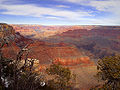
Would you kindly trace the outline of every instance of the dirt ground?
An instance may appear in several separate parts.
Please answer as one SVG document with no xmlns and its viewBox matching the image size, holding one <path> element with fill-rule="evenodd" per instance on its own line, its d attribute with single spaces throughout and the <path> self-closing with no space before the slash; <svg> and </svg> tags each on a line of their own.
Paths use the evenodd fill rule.
<svg viewBox="0 0 120 90">
<path fill-rule="evenodd" d="M 101 82 L 98 82 L 97 78 L 95 76 L 97 72 L 97 67 L 95 66 L 89 66 L 83 67 L 77 66 L 79 67 L 74 67 L 76 68 L 71 69 L 74 74 L 76 74 L 76 83 L 75 87 L 76 89 L 74 90 L 89 90 L 91 88 L 96 86 L 97 85 L 101 84 Z"/>
</svg>

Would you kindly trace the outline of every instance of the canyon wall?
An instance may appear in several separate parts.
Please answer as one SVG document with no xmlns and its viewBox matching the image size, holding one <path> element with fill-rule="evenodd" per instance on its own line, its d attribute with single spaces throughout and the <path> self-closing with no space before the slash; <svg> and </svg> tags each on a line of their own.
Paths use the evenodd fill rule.
<svg viewBox="0 0 120 90">
<path fill-rule="evenodd" d="M 67 26 L 50 26 L 34 25 L 12 25 L 16 32 L 19 32 L 23 35 L 30 38 L 36 38 L 38 39 L 51 36 L 58 34 L 64 33 L 65 32 L 70 31 L 72 32 L 74 30 L 80 30 L 78 31 L 80 32 L 76 33 L 73 35 L 77 34 L 77 36 L 75 37 L 80 37 L 82 35 L 87 35 L 85 36 L 90 35 L 101 33 L 99 34 L 103 35 L 106 35 L 106 33 L 110 35 L 114 34 L 115 33 L 116 35 L 116 29 L 117 31 L 120 30 L 120 26 L 101 26 L 97 25 L 99 26 L 95 25 L 85 25 L 79 26 L 81 25 Z M 80 34 L 79 36 L 78 34 L 78 33 Z M 72 34 L 71 36 L 73 36 Z"/>
<path fill-rule="evenodd" d="M 15 33 L 15 31 L 12 26 L 8 25 L 9 24 L 0 23 L 0 38 L 2 38 L 8 36 L 16 34 Z"/>
<path fill-rule="evenodd" d="M 75 87 L 81 90 L 88 90 L 88 89 L 97 85 L 99 84 L 94 76 L 95 75 L 97 71 L 96 67 L 94 63 L 89 56 L 83 54 L 81 50 L 78 49 L 75 45 L 66 43 L 67 42 L 61 42 L 55 43 L 43 41 L 37 40 L 33 40 L 29 38 L 27 38 L 23 36 L 25 33 L 32 34 L 37 34 L 38 30 L 37 32 L 32 29 L 28 30 L 29 29 L 23 30 L 23 25 L 20 30 L 20 31 L 17 32 L 17 30 L 20 28 L 15 27 L 17 28 L 16 33 L 13 31 L 9 31 L 14 29 L 7 30 L 10 32 L 6 34 L 5 35 L 6 32 L 4 30 L 3 37 L 4 36 L 8 35 L 6 36 L 13 35 L 14 33 L 15 38 L 13 42 L 11 42 L 11 44 L 7 46 L 6 44 L 2 50 L 4 57 L 6 57 L 12 59 L 16 59 L 17 54 L 20 50 L 21 47 L 22 49 L 25 45 L 30 44 L 28 47 L 30 50 L 30 52 L 28 56 L 28 59 L 36 59 L 35 66 L 37 67 L 36 71 L 42 71 L 46 69 L 51 63 L 57 64 L 59 63 L 65 66 L 65 67 L 69 67 L 71 71 L 77 75 L 77 84 Z M 60 33 L 56 33 L 55 35 L 62 37 L 62 34 L 59 34 L 61 33 L 69 30 L 68 28 L 61 31 L 60 32 L 58 28 L 58 30 Z M 53 34 L 48 33 L 48 34 L 53 35 Z M 64 36 L 63 34 L 63 38 L 67 36 Z M 49 31 L 52 29 L 51 27 Z M 44 36 L 48 36 L 47 34 Z M 77 29 L 79 27 L 78 25 Z M 82 31 L 84 29 L 83 27 Z M 23 35 L 20 34 L 22 33 Z M 2 29 L 1 31 L 3 31 Z M 25 26 L 26 28 L 26 25 Z M 33 30 L 33 33 L 32 31 Z M 54 30 L 53 31 L 54 33 Z"/>
<path fill-rule="evenodd" d="M 89 26 L 84 26 L 86 25 L 82 26 L 77 25 L 75 26 L 49 26 L 35 25 L 12 25 L 16 32 L 20 32 L 22 35 L 32 37 L 30 38 L 35 38 L 39 39 L 40 38 L 47 37 L 62 33 L 63 32 L 65 32 L 69 30 L 80 29 L 85 29 L 90 30 L 96 27 L 99 27 L 94 25 L 92 26 L 93 25 Z"/>
<path fill-rule="evenodd" d="M 120 28 L 115 28 L 111 29 L 110 27 L 106 28 L 102 27 L 98 29 L 92 29 L 88 31 L 87 29 L 80 29 L 70 30 L 57 35 L 58 36 L 66 37 L 79 38 L 83 36 L 88 36 L 86 37 L 95 36 L 99 36 L 108 37 L 112 37 L 117 38 L 118 37 L 119 39 L 120 33 Z"/>
</svg>

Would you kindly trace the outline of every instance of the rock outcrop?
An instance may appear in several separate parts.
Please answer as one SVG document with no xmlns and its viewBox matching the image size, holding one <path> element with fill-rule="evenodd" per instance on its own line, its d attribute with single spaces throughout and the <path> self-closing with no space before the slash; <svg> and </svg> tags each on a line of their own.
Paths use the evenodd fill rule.
<svg viewBox="0 0 120 90">
<path fill-rule="evenodd" d="M 4 23 L 0 23 L 0 38 L 7 37 L 11 35 L 14 35 L 15 33 L 15 31 L 12 26 L 9 25 Z"/>
</svg>

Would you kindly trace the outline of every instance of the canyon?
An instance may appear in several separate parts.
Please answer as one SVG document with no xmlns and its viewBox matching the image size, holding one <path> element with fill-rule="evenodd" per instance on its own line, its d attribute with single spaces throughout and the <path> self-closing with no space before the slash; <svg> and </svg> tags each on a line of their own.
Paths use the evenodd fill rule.
<svg viewBox="0 0 120 90">
<path fill-rule="evenodd" d="M 20 32 L 21 34 L 30 38 L 35 38 L 39 39 L 45 37 L 47 37 L 62 33 L 63 32 L 65 32 L 69 30 L 80 29 L 84 29 L 91 30 L 92 28 L 99 27 L 97 26 L 92 25 L 94 26 L 78 26 L 80 25 L 76 26 L 78 25 L 74 26 L 49 26 L 35 25 L 16 25 L 12 24 L 11 26 L 15 29 L 16 32 Z"/>
<path fill-rule="evenodd" d="M 12 35 L 14 36 L 14 40 L 15 41 L 11 40 L 11 44 L 8 46 L 4 46 L 3 50 L 1 51 L 3 52 L 5 57 L 13 59 L 16 59 L 16 56 L 20 49 L 24 47 L 29 44 L 28 49 L 30 49 L 30 52 L 27 58 L 39 60 L 38 61 L 37 63 L 38 65 L 37 71 L 42 71 L 46 69 L 46 67 L 53 63 L 56 64 L 60 64 L 66 67 L 70 68 L 71 71 L 77 75 L 77 83 L 78 83 L 75 87 L 79 89 L 86 90 L 90 88 L 100 84 L 94 76 L 96 74 L 97 70 L 96 63 L 99 58 L 103 58 L 105 56 L 109 56 L 113 55 L 118 54 L 120 53 L 120 26 L 106 26 L 86 25 L 82 26 L 78 25 L 72 26 L 53 26 L 33 25 L 19 25 L 11 24 L 12 28 L 13 31 L 9 30 L 8 29 L 8 34 L 3 34 L 7 32 L 2 32 L 1 35 Z"/>
<path fill-rule="evenodd" d="M 21 32 L 19 32 L 16 30 L 13 29 L 17 29 L 13 27 L 12 29 L 17 33 L 13 33 L 14 37 L 14 41 L 11 41 L 11 44 L 8 46 L 4 46 L 3 50 L 2 50 L 4 54 L 5 57 L 13 59 L 16 59 L 16 56 L 18 52 L 19 52 L 21 48 L 25 47 L 25 45 L 30 44 L 28 48 L 31 48 L 31 51 L 29 55 L 27 56 L 30 58 L 34 58 L 40 61 L 39 62 L 39 63 L 44 65 L 46 64 L 55 63 L 59 63 L 66 66 L 69 66 L 84 65 L 82 66 L 86 65 L 90 66 L 94 65 L 94 62 L 91 61 L 89 57 L 80 52 L 76 47 L 77 46 L 67 44 L 65 43 L 59 42 L 61 43 L 55 43 L 47 42 L 39 40 L 35 40 L 28 38 L 24 37 L 26 36 L 21 35 Z M 29 33 L 28 30 L 27 32 Z M 47 28 L 48 30 L 48 27 Z"/>
<path fill-rule="evenodd" d="M 36 38 L 38 39 L 51 36 L 63 33 L 64 34 L 66 34 L 67 31 L 69 31 L 69 33 L 75 30 L 79 30 L 78 33 L 76 32 L 77 33 L 74 32 L 73 34 L 75 37 L 76 33 L 84 36 L 85 34 L 85 36 L 87 35 L 91 35 L 95 34 L 97 35 L 99 33 L 104 36 L 109 32 L 109 35 L 112 36 L 112 34 L 117 34 L 116 31 L 116 29 L 118 33 L 120 29 L 120 26 L 107 26 L 91 25 L 81 25 L 65 26 L 54 26 L 50 25 L 52 26 L 35 25 L 21 25 L 23 24 L 19 25 L 20 24 L 16 25 L 18 24 L 14 25 L 16 24 L 11 24 L 11 25 L 15 30 L 17 32 L 22 33 L 20 34 L 28 37 L 31 38 Z"/>
</svg>

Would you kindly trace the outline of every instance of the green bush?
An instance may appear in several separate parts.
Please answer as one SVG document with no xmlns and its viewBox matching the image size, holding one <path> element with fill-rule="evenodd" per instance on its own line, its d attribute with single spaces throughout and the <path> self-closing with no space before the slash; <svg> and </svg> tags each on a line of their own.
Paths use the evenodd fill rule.
<svg viewBox="0 0 120 90">
<path fill-rule="evenodd" d="M 46 71 L 48 74 L 49 75 L 53 77 L 52 79 L 48 81 L 48 86 L 49 86 L 55 89 L 55 90 L 59 89 L 57 90 L 68 90 L 72 87 L 73 83 L 74 81 L 75 83 L 75 75 L 71 73 L 70 69 L 68 68 L 66 68 L 59 64 L 53 64 L 51 65 L 50 66 L 50 67 L 46 69 Z"/>
<path fill-rule="evenodd" d="M 104 58 L 99 60 L 98 63 L 97 67 L 98 71 L 97 76 L 102 80 L 106 82 L 104 84 L 101 88 L 104 90 L 120 90 L 120 56 L 118 55 L 114 56 L 106 57 Z"/>
</svg>

